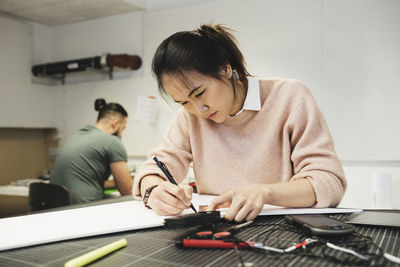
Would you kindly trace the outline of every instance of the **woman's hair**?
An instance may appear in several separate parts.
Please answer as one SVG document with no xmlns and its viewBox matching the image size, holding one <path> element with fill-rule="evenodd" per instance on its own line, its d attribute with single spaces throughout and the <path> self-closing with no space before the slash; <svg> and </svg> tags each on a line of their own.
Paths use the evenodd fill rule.
<svg viewBox="0 0 400 267">
<path fill-rule="evenodd" d="M 162 85 L 162 79 L 164 74 L 179 74 L 183 76 L 189 71 L 195 71 L 205 75 L 212 76 L 217 79 L 221 79 L 220 72 L 221 68 L 228 64 L 237 72 L 239 80 L 247 87 L 247 80 L 246 76 L 250 75 L 246 69 L 243 56 L 236 43 L 236 40 L 230 32 L 232 30 L 221 25 L 212 25 L 206 24 L 193 31 L 183 31 L 175 33 L 163 41 L 159 46 L 153 58 L 152 65 L 152 70 L 157 80 L 159 89 L 162 96 L 166 96 L 166 92 Z"/>
<path fill-rule="evenodd" d="M 98 121 L 103 118 L 110 115 L 114 115 L 115 113 L 119 113 L 124 117 L 128 117 L 128 113 L 127 112 L 120 104 L 116 103 L 106 103 L 105 99 L 96 99 L 95 102 L 95 110 L 100 112 L 99 113 L 97 118 L 97 122 Z"/>
</svg>

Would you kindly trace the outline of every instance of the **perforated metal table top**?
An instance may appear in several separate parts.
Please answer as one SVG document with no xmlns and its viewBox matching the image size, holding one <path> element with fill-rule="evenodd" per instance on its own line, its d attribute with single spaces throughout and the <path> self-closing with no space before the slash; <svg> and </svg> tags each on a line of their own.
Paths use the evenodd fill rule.
<svg viewBox="0 0 400 267">
<path fill-rule="evenodd" d="M 172 229 L 160 228 L 123 232 L 115 234 L 72 240 L 0 252 L 0 266 L 63 266 L 69 260 L 97 248 L 122 238 L 126 238 L 128 242 L 127 246 L 89 265 L 92 266 L 220 266 L 240 266 L 241 261 L 248 266 L 294 266 L 300 264 L 304 266 L 330 266 L 349 265 L 333 261 L 332 258 L 344 259 L 352 256 L 332 249 L 323 251 L 319 248 L 314 249 L 312 253 L 308 255 L 304 253 L 292 253 L 282 254 L 271 252 L 265 252 L 243 249 L 237 251 L 233 249 L 188 249 L 178 248 L 175 243 L 200 229 L 197 227 Z M 356 226 L 356 232 L 370 237 L 372 241 L 384 251 L 398 257 L 400 256 L 400 228 L 394 228 L 367 226 Z M 253 240 L 263 230 L 270 228 L 288 225 L 283 216 L 265 216 L 255 219 L 255 227 L 247 227 L 236 234 L 241 240 Z M 289 246 L 299 240 L 299 235 L 292 232 L 279 231 L 271 234 L 267 237 L 269 245 Z M 363 262 L 360 266 L 400 266 L 382 259 Z M 222 224 L 217 227 L 226 227 L 230 224 Z"/>
</svg>

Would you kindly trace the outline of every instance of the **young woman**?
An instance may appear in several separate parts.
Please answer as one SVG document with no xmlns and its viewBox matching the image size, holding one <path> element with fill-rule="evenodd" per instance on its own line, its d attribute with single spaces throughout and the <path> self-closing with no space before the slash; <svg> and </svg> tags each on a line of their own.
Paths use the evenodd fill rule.
<svg viewBox="0 0 400 267">
<path fill-rule="evenodd" d="M 231 206 L 224 217 L 229 220 L 241 221 L 254 219 L 260 212 L 264 204 L 269 204 L 290 207 L 326 207 L 338 205 L 345 191 L 346 183 L 341 164 L 335 152 L 333 142 L 326 123 L 317 105 L 308 89 L 299 81 L 279 78 L 257 79 L 250 76 L 245 67 L 244 59 L 233 37 L 228 29 L 220 25 L 202 25 L 198 30 L 175 33 L 160 44 L 153 59 L 153 71 L 157 79 L 161 94 L 170 98 L 183 106 L 161 144 L 150 152 L 150 157 L 141 167 L 134 182 L 134 195 L 144 197 L 145 205 L 161 215 L 172 215 L 179 214 L 190 205 L 192 190 L 188 185 L 177 186 L 169 182 L 153 160 L 153 155 L 165 164 L 179 184 L 184 178 L 192 161 L 197 189 L 200 194 L 209 194 L 218 195 L 208 208 L 212 210 L 224 204 Z"/>
</svg>

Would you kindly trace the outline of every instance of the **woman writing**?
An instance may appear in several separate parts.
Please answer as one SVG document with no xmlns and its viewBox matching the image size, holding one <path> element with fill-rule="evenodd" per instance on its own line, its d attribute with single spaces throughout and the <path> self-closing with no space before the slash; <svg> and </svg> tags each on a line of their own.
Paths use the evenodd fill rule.
<svg viewBox="0 0 400 267">
<path fill-rule="evenodd" d="M 230 208 L 224 217 L 229 220 L 241 221 L 254 219 L 260 212 L 264 204 L 292 207 L 326 207 L 338 205 L 345 191 L 346 183 L 341 164 L 335 152 L 333 143 L 325 120 L 310 92 L 300 81 L 276 78 L 258 79 L 250 76 L 245 67 L 243 56 L 228 29 L 220 25 L 202 25 L 199 29 L 192 31 L 185 31 L 174 34 L 162 42 L 155 53 L 152 66 L 162 95 L 166 95 L 183 107 L 170 127 L 162 143 L 149 154 L 155 156 L 168 167 L 178 184 L 183 180 L 192 161 L 197 189 L 200 194 L 218 195 L 208 208 L 213 209 L 228 203 Z M 189 207 L 192 193 L 191 187 L 187 185 L 177 186 L 169 182 L 150 156 L 138 172 L 133 189 L 136 196 L 145 196 L 144 203 L 160 215 L 176 215 Z"/>
</svg>

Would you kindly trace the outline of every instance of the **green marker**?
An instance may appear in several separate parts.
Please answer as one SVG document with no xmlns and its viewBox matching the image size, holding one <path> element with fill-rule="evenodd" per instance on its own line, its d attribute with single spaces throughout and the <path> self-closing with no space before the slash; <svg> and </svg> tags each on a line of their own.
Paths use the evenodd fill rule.
<svg viewBox="0 0 400 267">
<path fill-rule="evenodd" d="M 100 258 L 125 246 L 127 245 L 127 241 L 126 239 L 122 239 L 104 246 L 92 251 L 88 253 L 73 259 L 66 262 L 64 266 L 67 267 L 76 267 L 83 266 Z"/>
<path fill-rule="evenodd" d="M 117 189 L 105 189 L 104 192 L 104 194 L 110 194 L 115 192 L 119 192 L 118 191 Z"/>
</svg>

